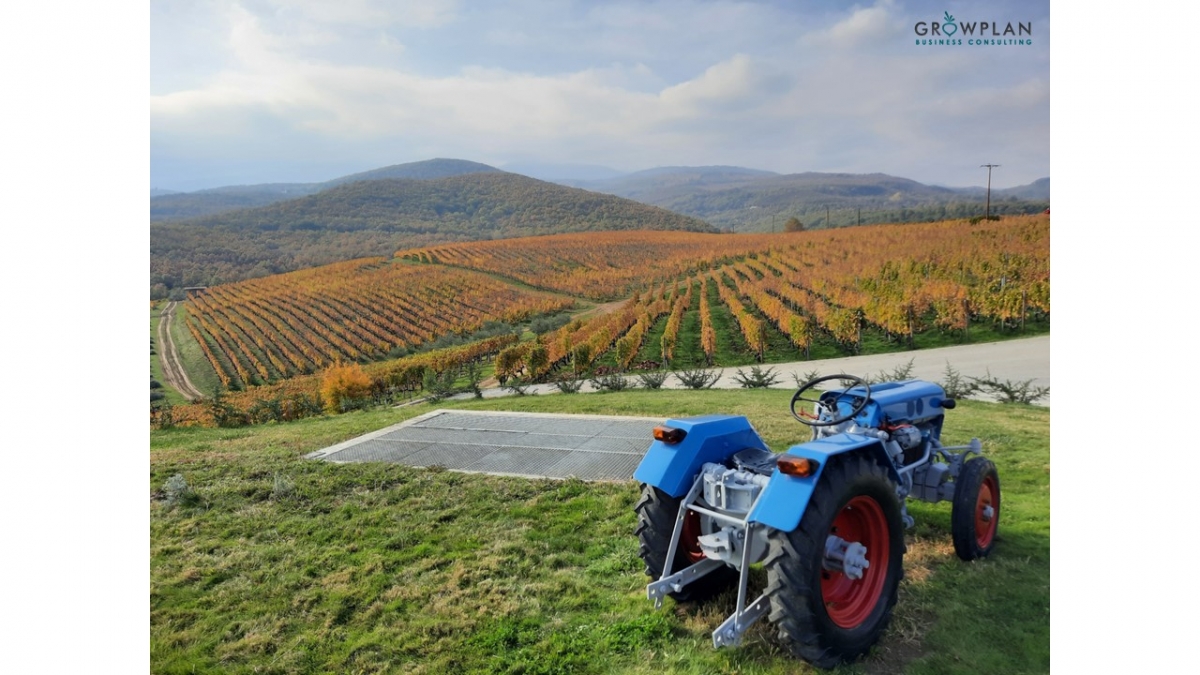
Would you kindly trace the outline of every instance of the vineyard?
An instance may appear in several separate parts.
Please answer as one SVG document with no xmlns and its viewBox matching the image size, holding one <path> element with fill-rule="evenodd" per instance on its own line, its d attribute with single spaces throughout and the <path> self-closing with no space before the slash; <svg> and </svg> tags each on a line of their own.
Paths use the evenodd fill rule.
<svg viewBox="0 0 1200 675">
<path fill-rule="evenodd" d="M 844 355 L 862 350 L 864 332 L 872 332 L 886 341 L 915 348 L 919 335 L 931 331 L 967 339 L 973 322 L 1019 331 L 1027 321 L 1047 322 L 1049 317 L 1049 222 L 1041 216 L 968 226 L 961 222 L 860 228 L 827 232 L 736 237 L 705 248 L 705 255 L 693 260 L 691 273 L 677 273 L 685 259 L 669 247 L 670 233 L 648 234 L 632 247 L 551 247 L 558 268 L 575 267 L 571 275 L 542 277 L 542 285 L 563 290 L 587 269 L 599 268 L 604 279 L 644 284 L 649 290 L 634 295 L 617 313 L 585 323 L 573 323 L 541 339 L 541 348 L 524 345 L 512 349 L 540 357 L 532 360 L 506 356 L 504 372 L 540 378 L 570 362 L 574 371 L 589 367 L 611 350 L 609 362 L 621 369 L 648 360 L 672 366 L 715 365 L 719 342 L 735 342 L 737 362 L 763 361 L 769 345 L 785 343 L 791 361 L 809 358 L 814 344 L 832 346 Z M 470 259 L 459 245 L 417 253 L 429 261 L 447 259 L 491 269 L 500 260 L 516 258 L 527 267 L 538 249 L 490 248 Z M 681 329 L 692 314 L 700 329 L 681 342 Z M 676 358 L 679 351 L 703 355 L 703 361 Z M 668 263 L 660 268 L 648 260 L 658 254 Z M 713 320 L 720 313 L 725 330 L 718 331 Z M 657 335 L 657 344 L 644 345 L 647 335 Z M 748 248 L 738 258 L 733 243 Z"/>
<path fill-rule="evenodd" d="M 964 221 L 877 226 L 769 235 L 724 235 L 672 232 L 604 232 L 449 245 L 400 251 L 394 259 L 363 259 L 207 289 L 188 298 L 187 327 L 227 389 L 255 391 L 265 384 L 296 382 L 280 391 L 315 391 L 315 373 L 342 361 L 400 368 L 388 355 L 425 345 L 446 334 L 465 336 L 494 320 L 513 325 L 576 307 L 576 297 L 594 300 L 627 299 L 612 311 L 574 320 L 522 343 L 514 332 L 506 341 L 421 365 L 439 373 L 495 356 L 494 375 L 535 380 L 579 377 L 601 366 L 622 371 L 640 367 L 696 367 L 841 356 L 876 348 L 918 348 L 932 338 L 962 342 L 981 330 L 993 335 L 1019 334 L 1029 324 L 1049 328 L 1049 217 L 1039 215 L 970 224 Z M 396 377 L 376 373 L 377 387 Z"/>
<path fill-rule="evenodd" d="M 188 328 L 227 388 L 237 390 L 316 372 L 337 362 L 367 362 L 382 359 L 395 350 L 419 346 L 445 334 L 468 334 L 490 321 L 518 323 L 532 316 L 565 310 L 575 304 L 570 298 L 525 290 L 478 273 L 442 267 L 420 267 L 374 259 L 362 259 L 206 289 L 190 296 Z"/>
</svg>

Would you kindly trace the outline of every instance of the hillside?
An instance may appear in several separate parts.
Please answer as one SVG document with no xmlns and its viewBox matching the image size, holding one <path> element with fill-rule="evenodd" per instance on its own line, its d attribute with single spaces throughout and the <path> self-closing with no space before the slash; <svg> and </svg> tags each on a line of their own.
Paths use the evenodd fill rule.
<svg viewBox="0 0 1200 675">
<path fill-rule="evenodd" d="M 427 180 L 474 173 L 499 172 L 496 168 L 480 163 L 462 160 L 438 158 L 424 161 L 394 165 L 349 175 L 318 183 L 288 183 L 226 186 L 187 193 L 164 190 L 152 191 L 150 205 L 151 221 L 176 220 L 214 215 L 236 210 L 263 206 L 316 193 L 329 188 L 353 182 L 394 178 Z"/>
<path fill-rule="evenodd" d="M 793 215 L 810 227 L 836 227 L 861 223 L 926 221 L 982 215 L 985 190 L 981 188 L 959 189 L 933 186 L 881 173 L 868 174 L 804 173 L 785 175 L 736 167 L 663 167 L 602 181 L 573 181 L 569 184 L 633 199 L 705 220 L 721 228 L 748 232 L 777 230 Z M 992 191 L 992 212 L 1000 214 L 1037 213 L 1049 205 L 1049 179 L 1043 179 L 1028 186 Z"/>
<path fill-rule="evenodd" d="M 451 242 L 575 232 L 626 230 L 663 230 L 714 231 L 706 222 L 622 198 L 576 189 L 503 172 L 486 172 L 430 180 L 402 179 L 367 180 L 338 186 L 314 194 L 262 207 L 185 221 L 151 224 L 151 285 L 161 284 L 158 290 L 228 282 L 359 257 L 388 255 L 400 248 Z"/>
</svg>

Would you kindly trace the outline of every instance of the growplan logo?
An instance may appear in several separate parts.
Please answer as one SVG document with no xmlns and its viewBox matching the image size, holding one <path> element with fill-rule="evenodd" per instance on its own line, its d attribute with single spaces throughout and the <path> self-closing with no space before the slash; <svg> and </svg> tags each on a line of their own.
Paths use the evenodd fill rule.
<svg viewBox="0 0 1200 675">
<path fill-rule="evenodd" d="M 946 11 L 942 20 L 929 22 L 919 21 L 914 26 L 914 32 L 918 37 L 914 40 L 917 46 L 1004 46 L 1029 46 L 1033 44 L 1032 33 L 1032 21 L 1028 22 L 965 21 L 959 20 Z"/>
</svg>

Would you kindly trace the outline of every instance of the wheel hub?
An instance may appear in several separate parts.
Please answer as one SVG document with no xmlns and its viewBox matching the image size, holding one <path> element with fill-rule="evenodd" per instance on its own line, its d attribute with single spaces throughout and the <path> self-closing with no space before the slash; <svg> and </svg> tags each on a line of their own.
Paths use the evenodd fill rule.
<svg viewBox="0 0 1200 675">
<path fill-rule="evenodd" d="M 866 569 L 871 566 L 866 557 L 867 548 L 859 542 L 848 542 L 835 535 L 829 535 L 826 541 L 823 568 L 830 571 L 840 572 L 852 580 L 858 580 L 862 578 Z"/>
<path fill-rule="evenodd" d="M 852 629 L 867 621 L 876 608 L 883 593 L 890 556 L 887 522 L 880 504 L 872 497 L 860 495 L 851 499 L 836 516 L 826 539 L 820 583 L 822 596 L 827 614 L 834 624 L 842 628 Z"/>
</svg>

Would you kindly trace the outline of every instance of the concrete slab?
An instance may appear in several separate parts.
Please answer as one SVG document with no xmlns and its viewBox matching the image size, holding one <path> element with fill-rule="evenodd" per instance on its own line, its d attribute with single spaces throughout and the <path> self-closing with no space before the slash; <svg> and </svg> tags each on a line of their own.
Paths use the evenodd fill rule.
<svg viewBox="0 0 1200 675">
<path fill-rule="evenodd" d="M 308 458 L 341 463 L 370 461 L 393 462 L 415 467 L 441 466 L 454 471 L 545 478 L 578 478 L 582 480 L 629 480 L 650 444 L 652 427 L 663 422 L 663 418 L 500 412 L 439 410 L 310 454 Z"/>
</svg>

